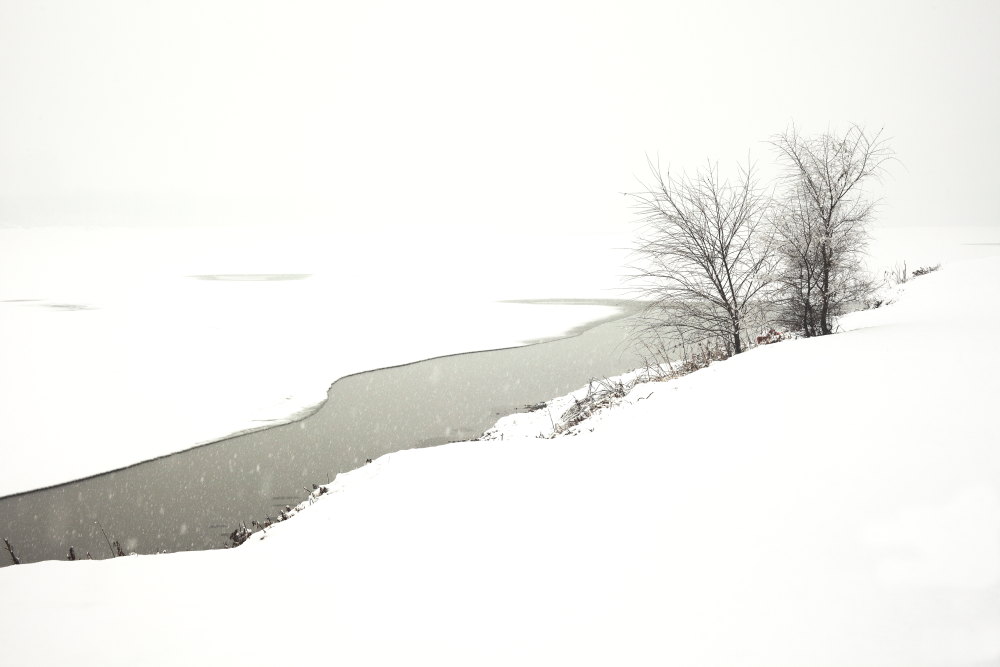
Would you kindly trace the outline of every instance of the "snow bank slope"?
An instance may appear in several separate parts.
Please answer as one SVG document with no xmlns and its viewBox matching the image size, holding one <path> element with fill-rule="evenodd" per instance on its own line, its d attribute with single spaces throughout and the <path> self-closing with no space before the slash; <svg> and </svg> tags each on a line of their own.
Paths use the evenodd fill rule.
<svg viewBox="0 0 1000 667">
<path fill-rule="evenodd" d="M 294 519 L 236 550 L 72 563 L 54 562 L 0 569 L 0 630 L 5 659 L 14 664 L 204 664 L 227 658 L 245 664 L 292 664 L 322 657 L 347 665 L 621 664 L 734 665 L 974 665 L 1000 661 L 1000 431 L 995 412 L 1000 386 L 998 259 L 955 265 L 911 283 L 898 304 L 853 318 L 842 335 L 764 347 L 671 383 L 638 386 L 629 401 L 574 437 L 464 443 L 394 454 L 338 479 L 332 492 Z"/>
</svg>

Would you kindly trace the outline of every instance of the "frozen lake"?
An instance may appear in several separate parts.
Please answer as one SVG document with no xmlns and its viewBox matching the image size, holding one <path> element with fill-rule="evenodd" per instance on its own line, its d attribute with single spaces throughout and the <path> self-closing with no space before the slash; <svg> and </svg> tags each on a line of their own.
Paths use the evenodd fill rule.
<svg viewBox="0 0 1000 667">
<path fill-rule="evenodd" d="M 606 301 L 599 305 L 614 306 L 620 315 L 572 337 L 521 347 L 455 355 L 343 377 L 330 388 L 327 401 L 318 411 L 301 421 L 241 435 L 104 475 L 48 489 L 0 499 L 3 536 L 10 538 L 23 562 L 65 558 L 71 544 L 79 556 L 109 557 L 108 547 L 96 521 L 128 550 L 139 553 L 220 548 L 238 522 L 277 516 L 283 507 L 301 502 L 313 484 L 329 482 L 336 474 L 362 466 L 365 460 L 403 449 L 476 438 L 500 417 L 580 387 L 590 379 L 616 375 L 642 363 L 626 346 L 627 318 L 641 305 L 636 302 Z"/>
<path fill-rule="evenodd" d="M 511 302 L 527 298 L 622 298 L 615 288 L 622 263 L 609 240 L 497 239 L 485 246 L 476 238 L 397 235 L 389 245 L 382 239 L 323 230 L 216 228 L 200 229 L 0 228 L 0 448 L 0 496 L 41 488 L 120 468 L 255 428 L 287 422 L 316 408 L 335 379 L 359 372 L 448 354 L 512 346 L 562 335 L 615 312 L 610 306 Z"/>
</svg>

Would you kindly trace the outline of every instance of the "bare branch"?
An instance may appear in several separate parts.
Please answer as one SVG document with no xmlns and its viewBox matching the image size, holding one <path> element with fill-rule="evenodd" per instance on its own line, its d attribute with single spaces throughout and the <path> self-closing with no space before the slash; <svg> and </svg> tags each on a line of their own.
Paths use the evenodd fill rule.
<svg viewBox="0 0 1000 667">
<path fill-rule="evenodd" d="M 647 160 L 651 173 L 651 182 L 643 185 L 644 190 L 630 195 L 640 220 L 642 235 L 635 252 L 638 260 L 632 277 L 641 293 L 653 302 L 643 317 L 643 330 L 658 334 L 665 328 L 675 330 L 695 344 L 711 339 L 722 340 L 732 354 L 746 349 L 749 338 L 747 322 L 754 310 L 759 308 L 758 297 L 769 285 L 773 262 L 771 250 L 773 235 L 764 223 L 771 201 L 757 187 L 754 167 L 750 164 L 740 167 L 736 181 L 722 180 L 717 164 L 710 163 L 694 174 L 675 176 L 660 171 L 659 165 Z"/>
<path fill-rule="evenodd" d="M 828 132 L 812 138 L 800 136 L 794 125 L 771 141 L 785 170 L 784 183 L 785 191 L 775 226 L 784 267 L 778 281 L 781 286 L 780 310 L 786 323 L 801 328 L 806 336 L 828 334 L 833 331 L 832 319 L 857 298 L 864 282 L 860 259 L 867 244 L 867 226 L 874 212 L 875 204 L 863 198 L 861 188 L 866 181 L 880 176 L 894 156 L 881 130 L 870 136 L 857 124 L 850 126 L 842 136 Z"/>
</svg>

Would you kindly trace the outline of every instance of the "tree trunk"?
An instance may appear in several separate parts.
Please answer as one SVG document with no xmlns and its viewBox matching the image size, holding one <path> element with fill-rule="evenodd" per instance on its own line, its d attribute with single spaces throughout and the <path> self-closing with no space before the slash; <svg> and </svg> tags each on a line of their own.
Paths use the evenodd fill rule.
<svg viewBox="0 0 1000 667">
<path fill-rule="evenodd" d="M 819 316 L 820 331 L 821 335 L 828 335 L 832 333 L 832 326 L 830 320 L 830 275 L 832 263 L 832 253 L 828 245 L 826 240 L 824 240 L 824 246 L 821 250 L 822 264 L 822 281 L 820 297 L 821 299 L 821 308 Z"/>
</svg>

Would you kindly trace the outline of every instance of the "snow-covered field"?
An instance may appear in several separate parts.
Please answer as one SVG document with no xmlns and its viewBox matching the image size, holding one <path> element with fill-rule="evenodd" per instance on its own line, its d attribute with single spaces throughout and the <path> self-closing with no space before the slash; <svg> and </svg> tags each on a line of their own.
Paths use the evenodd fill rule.
<svg viewBox="0 0 1000 667">
<path fill-rule="evenodd" d="M 398 452 L 339 478 L 316 503 L 234 551 L 186 553 L 86 562 L 50 562 L 0 569 L 2 651 L 9 664 L 297 664 L 323 659 L 349 665 L 625 664 L 630 665 L 985 665 L 1000 662 L 1000 432 L 995 413 L 999 392 L 1000 258 L 948 263 L 939 271 L 906 284 L 893 305 L 846 318 L 838 336 L 769 345 L 671 382 L 640 385 L 619 406 L 596 417 L 575 435 L 543 440 L 529 435 Z"/>
<path fill-rule="evenodd" d="M 558 336 L 581 324 L 617 312 L 608 306 L 513 304 L 498 300 L 553 297 L 616 298 L 625 241 L 607 237 L 492 239 L 434 234 L 425 230 L 389 238 L 305 228 L 217 228 L 175 229 L 82 228 L 0 229 L 0 452 L 0 496 L 94 474 L 180 450 L 242 430 L 285 421 L 324 400 L 330 383 L 347 374 L 446 354 L 516 345 L 535 339 Z"/>
</svg>

